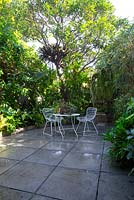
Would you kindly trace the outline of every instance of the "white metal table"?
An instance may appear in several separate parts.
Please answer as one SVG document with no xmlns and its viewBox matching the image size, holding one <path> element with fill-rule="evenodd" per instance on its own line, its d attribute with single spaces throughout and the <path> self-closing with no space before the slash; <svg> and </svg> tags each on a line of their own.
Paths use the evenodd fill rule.
<svg viewBox="0 0 134 200">
<path fill-rule="evenodd" d="M 71 120 L 71 128 L 64 128 L 62 123 L 61 123 L 57 126 L 59 126 L 59 131 L 63 138 L 65 134 L 65 130 L 68 129 L 73 129 L 73 130 L 77 137 L 78 137 L 78 135 L 75 128 L 75 121 L 76 117 L 80 115 L 79 113 L 68 114 L 64 114 L 58 113 L 56 114 L 52 114 L 56 117 L 61 117 L 59 118 L 64 117 L 62 118 L 69 117 Z"/>
</svg>

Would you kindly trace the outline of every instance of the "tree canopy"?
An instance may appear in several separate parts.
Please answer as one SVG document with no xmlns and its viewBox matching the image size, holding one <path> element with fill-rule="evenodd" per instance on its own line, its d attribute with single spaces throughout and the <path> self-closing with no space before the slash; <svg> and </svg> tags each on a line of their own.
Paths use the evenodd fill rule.
<svg viewBox="0 0 134 200">
<path fill-rule="evenodd" d="M 113 6 L 109 1 L 105 0 L 99 0 L 95 1 L 91 0 L 75 0 L 77 1 L 67 0 L 62 1 L 60 0 L 50 0 L 46 1 L 38 0 L 28 0 L 24 6 L 25 12 L 23 12 L 23 27 L 21 22 L 20 25 L 23 33 L 26 37 L 40 42 L 42 45 L 39 52 L 41 57 L 46 63 L 48 62 L 56 70 L 58 79 L 59 79 L 61 88 L 61 95 L 65 100 L 67 92 L 63 89 L 66 88 L 67 89 L 66 77 L 69 76 L 69 73 L 73 73 L 73 77 L 80 78 L 80 73 L 87 70 L 94 65 L 100 52 L 112 36 L 115 30 L 115 18 L 113 14 Z"/>
<path fill-rule="evenodd" d="M 49 61 L 53 63 L 57 66 L 58 74 L 60 74 L 60 69 L 59 71 L 58 66 L 65 67 L 64 59 L 68 54 L 69 62 L 75 60 L 82 60 L 82 71 L 93 62 L 94 62 L 99 52 L 108 41 L 112 33 L 115 29 L 115 18 L 113 14 L 113 6 L 107 1 L 101 0 L 97 1 L 87 0 L 79 0 L 75 1 L 69 0 L 60 1 L 62 0 L 45 1 L 37 0 L 33 1 L 28 0 L 27 7 L 25 14 L 25 23 L 24 23 L 29 31 L 27 34 L 29 33 L 28 37 L 34 40 L 38 40 L 43 45 L 42 52 L 44 59 Z"/>
</svg>

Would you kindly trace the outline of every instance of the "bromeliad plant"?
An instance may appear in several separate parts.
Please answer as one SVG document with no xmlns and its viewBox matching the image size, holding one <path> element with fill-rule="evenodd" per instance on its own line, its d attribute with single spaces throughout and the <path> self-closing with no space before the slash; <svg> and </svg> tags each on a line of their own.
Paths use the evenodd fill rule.
<svg viewBox="0 0 134 200">
<path fill-rule="evenodd" d="M 126 111 L 115 123 L 115 124 L 114 128 L 113 128 L 104 135 L 105 140 L 110 141 L 112 144 L 109 150 L 109 154 L 112 159 L 118 161 L 122 164 L 126 163 L 125 164 L 131 163 L 133 168 L 134 164 L 134 99 L 131 99 L 131 100 L 128 105 Z"/>
</svg>

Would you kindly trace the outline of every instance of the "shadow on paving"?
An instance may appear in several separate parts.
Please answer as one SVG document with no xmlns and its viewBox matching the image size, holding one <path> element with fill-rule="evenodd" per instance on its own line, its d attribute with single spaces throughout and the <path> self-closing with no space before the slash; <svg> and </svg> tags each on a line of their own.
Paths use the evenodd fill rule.
<svg viewBox="0 0 134 200">
<path fill-rule="evenodd" d="M 110 163 L 106 155 L 108 148 L 110 144 L 103 141 L 102 133 L 105 131 L 105 127 L 100 126 L 99 135 L 96 135 L 92 129 L 86 136 L 82 136 L 82 132 L 80 130 L 78 139 L 73 132 L 69 131 L 66 132 L 64 139 L 62 139 L 60 134 L 56 133 L 53 137 L 44 135 L 42 133 L 43 129 L 35 129 L 23 132 L 9 137 L 0 138 L 0 200 L 50 200 L 54 199 L 61 200 L 128 200 L 134 200 L 134 176 L 128 176 L 129 170 L 120 169 L 117 163 Z"/>
</svg>

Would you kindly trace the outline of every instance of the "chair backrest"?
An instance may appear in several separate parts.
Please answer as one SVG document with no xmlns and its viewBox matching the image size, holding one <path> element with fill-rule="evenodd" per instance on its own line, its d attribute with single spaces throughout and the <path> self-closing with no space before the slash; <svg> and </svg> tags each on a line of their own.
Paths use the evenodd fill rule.
<svg viewBox="0 0 134 200">
<path fill-rule="evenodd" d="M 91 120 L 92 120 L 96 117 L 97 109 L 98 108 L 92 107 L 88 107 L 86 110 L 86 117 L 90 119 Z"/>
<path fill-rule="evenodd" d="M 50 120 L 53 116 L 53 108 L 43 108 L 42 111 L 43 115 L 46 120 Z"/>
</svg>

